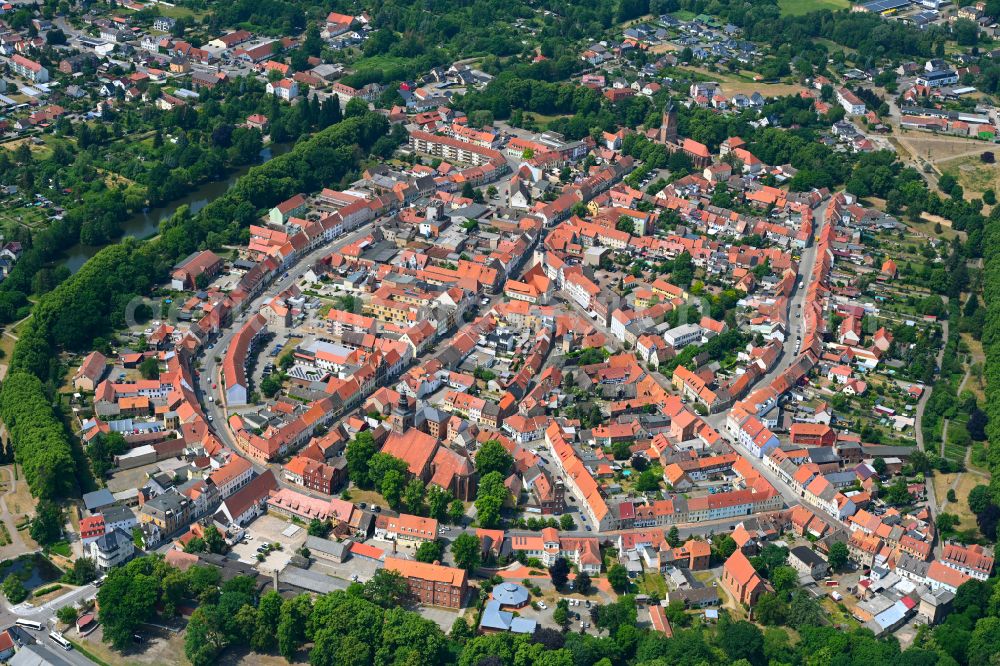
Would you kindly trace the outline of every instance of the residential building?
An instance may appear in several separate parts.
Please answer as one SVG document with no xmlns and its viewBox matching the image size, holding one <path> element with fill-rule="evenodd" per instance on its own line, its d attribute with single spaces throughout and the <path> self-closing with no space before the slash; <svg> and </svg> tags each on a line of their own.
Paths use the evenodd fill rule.
<svg viewBox="0 0 1000 666">
<path fill-rule="evenodd" d="M 457 609 L 462 607 L 468 591 L 467 572 L 462 569 L 401 559 L 385 557 L 384 568 L 388 571 L 394 571 L 400 574 L 407 580 L 412 594 L 421 604 Z"/>
</svg>

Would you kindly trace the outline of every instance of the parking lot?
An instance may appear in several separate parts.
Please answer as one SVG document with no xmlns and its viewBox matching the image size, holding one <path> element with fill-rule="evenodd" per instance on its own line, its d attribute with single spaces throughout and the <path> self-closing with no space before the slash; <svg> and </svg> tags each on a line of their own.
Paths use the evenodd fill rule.
<svg viewBox="0 0 1000 666">
<path fill-rule="evenodd" d="M 268 571 L 281 570 L 286 567 L 290 559 L 303 544 L 307 536 L 306 528 L 297 525 L 298 530 L 290 537 L 283 534 L 292 524 L 274 516 L 264 515 L 255 521 L 247 531 L 250 537 L 247 541 L 236 544 L 232 550 L 241 562 L 252 564 L 258 564 L 257 555 L 261 546 L 276 543 L 281 544 L 282 550 L 272 550 L 259 565 L 261 570 Z"/>
</svg>

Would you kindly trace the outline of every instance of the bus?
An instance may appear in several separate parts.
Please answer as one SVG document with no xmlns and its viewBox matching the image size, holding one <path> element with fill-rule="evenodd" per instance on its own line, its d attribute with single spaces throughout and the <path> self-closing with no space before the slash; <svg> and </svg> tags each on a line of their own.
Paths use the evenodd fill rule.
<svg viewBox="0 0 1000 666">
<path fill-rule="evenodd" d="M 72 644 L 67 640 L 63 636 L 60 632 L 54 631 L 49 634 L 49 636 L 54 642 L 67 651 L 72 650 Z"/>
<path fill-rule="evenodd" d="M 30 629 L 34 631 L 40 631 L 44 628 L 42 624 L 38 622 L 31 620 L 18 618 L 15 623 L 18 626 L 26 629 Z"/>
</svg>

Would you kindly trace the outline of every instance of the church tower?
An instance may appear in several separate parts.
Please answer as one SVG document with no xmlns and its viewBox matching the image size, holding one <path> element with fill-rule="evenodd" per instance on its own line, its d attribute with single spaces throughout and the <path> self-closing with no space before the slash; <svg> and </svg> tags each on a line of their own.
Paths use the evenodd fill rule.
<svg viewBox="0 0 1000 666">
<path fill-rule="evenodd" d="M 393 409 L 390 416 L 390 424 L 393 431 L 401 434 L 413 426 L 414 422 L 414 410 L 411 406 L 408 398 L 405 394 L 401 393 L 396 406 Z"/>
<path fill-rule="evenodd" d="M 660 143 L 667 144 L 671 144 L 676 143 L 678 139 L 677 122 L 677 114 L 672 100 L 663 111 L 661 126 L 659 130 L 658 139 Z"/>
</svg>

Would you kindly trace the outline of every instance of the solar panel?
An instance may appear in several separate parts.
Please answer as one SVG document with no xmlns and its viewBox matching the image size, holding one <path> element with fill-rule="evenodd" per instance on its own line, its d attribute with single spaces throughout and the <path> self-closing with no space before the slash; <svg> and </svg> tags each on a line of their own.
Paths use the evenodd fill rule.
<svg viewBox="0 0 1000 666">
<path fill-rule="evenodd" d="M 866 10 L 875 13 L 880 13 L 888 11 L 901 9 L 906 7 L 910 4 L 909 0 L 874 0 L 871 2 L 865 3 L 861 6 Z"/>
</svg>

